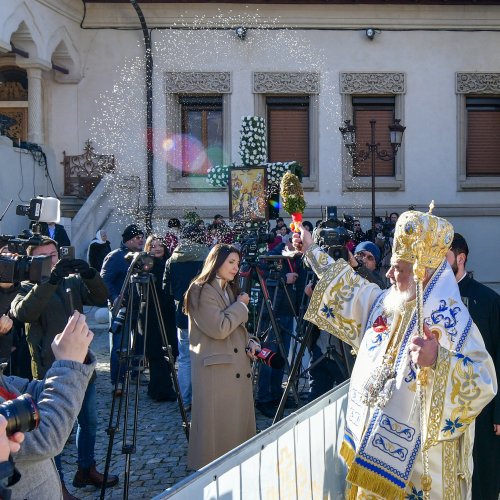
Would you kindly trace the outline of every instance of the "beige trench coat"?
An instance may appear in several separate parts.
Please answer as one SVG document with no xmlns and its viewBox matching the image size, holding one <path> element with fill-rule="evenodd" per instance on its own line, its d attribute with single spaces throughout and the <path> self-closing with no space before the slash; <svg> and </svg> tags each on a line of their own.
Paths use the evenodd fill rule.
<svg viewBox="0 0 500 500">
<path fill-rule="evenodd" d="M 255 413 L 253 399 L 250 361 L 245 351 L 248 339 L 245 323 L 248 319 L 248 310 L 243 304 L 236 302 L 231 290 L 227 287 L 229 301 L 218 282 L 215 280 L 202 288 L 194 286 L 190 293 L 189 306 L 189 330 L 192 384 L 192 418 L 188 451 L 188 468 L 199 469 L 250 438 L 256 434 Z"/>
</svg>

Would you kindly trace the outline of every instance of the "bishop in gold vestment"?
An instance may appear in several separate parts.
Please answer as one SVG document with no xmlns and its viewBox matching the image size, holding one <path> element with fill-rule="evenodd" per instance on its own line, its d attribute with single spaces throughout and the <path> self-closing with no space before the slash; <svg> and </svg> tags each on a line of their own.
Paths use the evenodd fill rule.
<svg viewBox="0 0 500 500">
<path fill-rule="evenodd" d="M 453 228 L 445 219 L 415 211 L 403 213 L 396 226 L 392 261 L 388 276 L 394 286 L 384 291 L 360 277 L 343 259 L 334 261 L 320 248 L 312 243 L 311 235 L 304 231 L 293 239 L 298 248 L 302 245 L 306 256 L 319 279 L 305 318 L 351 345 L 357 352 L 357 359 L 351 377 L 345 431 L 341 453 L 348 466 L 346 498 L 423 499 L 426 480 L 431 486 L 427 498 L 452 500 L 470 498 L 472 467 L 472 447 L 474 435 L 474 419 L 498 390 L 493 363 L 485 348 L 482 338 L 463 303 L 452 270 L 444 258 L 453 238 Z M 412 266 L 417 260 L 426 267 L 422 301 L 424 332 L 419 332 Z M 418 398 L 422 391 L 425 399 Z"/>
</svg>

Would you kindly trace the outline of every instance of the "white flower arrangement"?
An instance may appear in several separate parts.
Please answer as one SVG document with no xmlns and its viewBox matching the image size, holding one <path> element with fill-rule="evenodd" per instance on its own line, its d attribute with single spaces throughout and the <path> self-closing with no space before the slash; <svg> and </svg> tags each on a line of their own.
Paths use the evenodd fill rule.
<svg viewBox="0 0 500 500">
<path fill-rule="evenodd" d="M 239 151 L 243 166 L 249 166 L 262 165 L 267 159 L 267 146 L 266 127 L 264 118 L 256 116 L 243 116 L 240 134 L 241 139 L 239 147 Z"/>
</svg>

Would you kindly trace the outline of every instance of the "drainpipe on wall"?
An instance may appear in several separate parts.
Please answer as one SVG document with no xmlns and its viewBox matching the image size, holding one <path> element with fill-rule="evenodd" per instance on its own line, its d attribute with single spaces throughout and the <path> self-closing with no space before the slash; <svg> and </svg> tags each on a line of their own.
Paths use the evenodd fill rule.
<svg viewBox="0 0 500 500">
<path fill-rule="evenodd" d="M 152 233 L 152 218 L 154 210 L 155 202 L 153 167 L 153 109 L 153 90 L 152 86 L 153 68 L 153 62 L 151 41 L 151 37 L 143 13 L 136 0 L 129 0 L 134 8 L 138 16 L 142 28 L 145 46 L 146 56 L 146 115 L 147 137 L 147 209 L 145 219 L 146 230 L 147 234 Z"/>
</svg>

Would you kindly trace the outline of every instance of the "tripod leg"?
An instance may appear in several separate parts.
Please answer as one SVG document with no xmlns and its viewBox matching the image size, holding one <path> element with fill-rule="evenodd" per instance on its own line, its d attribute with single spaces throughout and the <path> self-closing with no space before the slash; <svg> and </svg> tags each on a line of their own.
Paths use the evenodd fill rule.
<svg viewBox="0 0 500 500">
<path fill-rule="evenodd" d="M 285 352 L 283 343 L 281 335 L 281 331 L 275 316 L 274 313 L 272 304 L 266 284 L 261 274 L 257 268 L 257 276 L 259 280 L 260 285 L 264 295 L 264 299 L 273 329 L 275 333 L 276 338 L 280 352 L 285 362 L 285 366 L 288 374 L 290 374 L 291 369 L 288 360 L 288 353 Z M 299 404 L 299 398 L 295 387 L 291 387 L 292 391 L 297 404 Z M 275 293 L 278 292 L 276 288 Z"/>
<path fill-rule="evenodd" d="M 115 419 L 116 400 L 115 396 L 122 374 L 126 378 L 129 371 L 130 343 L 129 339 L 132 321 L 132 286 L 130 283 L 128 293 L 128 303 L 126 309 L 126 316 L 123 324 L 118 354 L 119 360 L 118 372 L 114 387 L 108 424 L 107 433 L 109 436 L 108 446 L 103 476 L 103 481 L 100 496 L 100 500 L 104 500 L 114 443 L 114 438 L 116 433 L 119 429 L 122 410 L 123 399 L 119 397 L 118 408 Z M 116 347 L 113 344 L 113 349 Z"/>
<path fill-rule="evenodd" d="M 282 419 L 284 411 L 287 398 L 290 390 L 294 388 L 295 381 L 301 365 L 302 358 L 313 330 L 313 324 L 309 323 L 307 327 L 305 335 L 294 363 L 292 368 L 288 379 L 279 405 L 275 416 L 272 424 L 278 423 L 277 422 Z"/>
<path fill-rule="evenodd" d="M 189 422 L 183 401 L 173 359 L 172 349 L 169 344 L 164 324 L 157 292 L 155 287 L 151 286 L 154 307 L 157 317 L 163 344 L 166 350 L 166 359 L 169 364 L 172 380 L 177 397 L 185 434 L 187 439 L 189 440 Z"/>
</svg>

